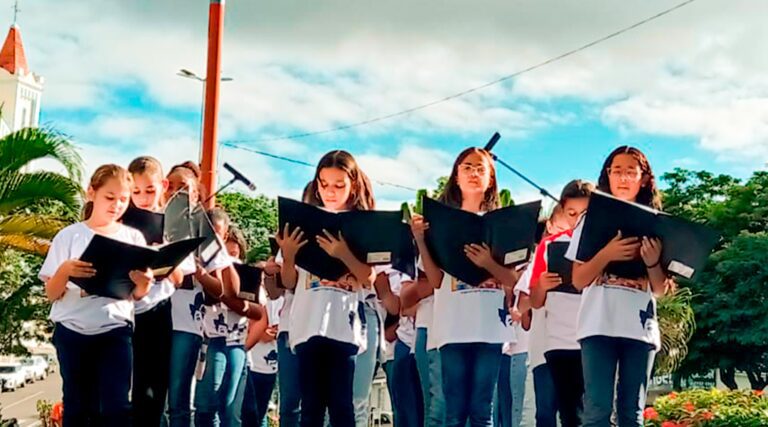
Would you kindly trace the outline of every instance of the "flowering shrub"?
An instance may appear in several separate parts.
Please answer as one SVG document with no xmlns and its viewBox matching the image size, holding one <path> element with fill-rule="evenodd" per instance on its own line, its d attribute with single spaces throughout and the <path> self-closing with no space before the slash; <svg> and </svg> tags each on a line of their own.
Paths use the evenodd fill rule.
<svg viewBox="0 0 768 427">
<path fill-rule="evenodd" d="M 645 426 L 650 427 L 761 427 L 768 426 L 768 398 L 764 397 L 762 391 L 728 391 L 714 389 L 710 390 L 690 390 L 678 393 L 673 393 L 657 398 L 653 407 L 646 408 L 644 412 Z"/>
</svg>

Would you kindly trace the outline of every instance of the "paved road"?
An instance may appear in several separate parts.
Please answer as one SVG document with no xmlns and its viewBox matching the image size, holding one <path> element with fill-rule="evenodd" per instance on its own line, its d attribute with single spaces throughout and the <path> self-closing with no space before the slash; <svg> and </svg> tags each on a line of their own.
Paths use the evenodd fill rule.
<svg viewBox="0 0 768 427">
<path fill-rule="evenodd" d="M 57 372 L 52 374 L 45 380 L 30 384 L 25 387 L 13 392 L 4 392 L 0 394 L 0 405 L 2 405 L 2 415 L 4 419 L 17 418 L 21 427 L 34 427 L 40 425 L 36 407 L 38 400 L 58 401 L 61 397 L 61 380 Z"/>
</svg>

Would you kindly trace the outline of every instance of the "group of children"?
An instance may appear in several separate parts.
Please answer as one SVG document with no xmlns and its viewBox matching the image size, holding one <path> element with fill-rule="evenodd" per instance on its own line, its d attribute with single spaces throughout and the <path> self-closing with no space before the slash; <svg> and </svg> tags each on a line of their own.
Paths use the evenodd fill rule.
<svg viewBox="0 0 768 427">
<path fill-rule="evenodd" d="M 140 156 L 126 168 L 108 164 L 97 169 L 89 184 L 83 221 L 64 228 L 55 236 L 39 275 L 52 302 L 51 317 L 63 382 L 64 426 L 213 426 L 262 426 L 274 388 L 278 387 L 280 426 L 367 426 L 370 422 L 369 396 L 378 365 L 386 374 L 396 426 L 520 426 L 528 367 L 533 371 L 537 426 L 555 426 L 558 412 L 562 426 L 609 426 L 614 412 L 620 426 L 641 426 L 648 376 L 660 344 L 654 297 L 663 294 L 670 282 L 659 261 L 662 246 L 659 240 L 616 237 L 591 259 L 578 259 L 581 227 L 593 185 L 578 179 L 567 184 L 528 265 L 513 269 L 497 263 L 486 244 L 466 245 L 465 255 L 492 278 L 479 286 L 469 286 L 445 272 L 434 260 L 426 240 L 429 223 L 416 214 L 410 226 L 419 253 L 415 278 L 390 266 L 373 266 L 356 257 L 341 234 L 312 235 L 319 247 L 346 267 L 347 273 L 336 281 L 318 277 L 297 265 L 297 255 L 308 242 L 302 229 L 288 224 L 275 235 L 280 253 L 259 263 L 265 275 L 256 303 L 238 297 L 241 281 L 233 264 L 243 262 L 248 247 L 221 207 L 207 213 L 224 249 L 205 265 L 190 255 L 167 279 L 156 281 L 149 269 L 128 274 L 135 286 L 131 300 L 118 300 L 86 294 L 69 279 L 94 276 L 93 266 L 78 259 L 95 233 L 136 245 L 147 245 L 142 233 L 119 222 L 129 205 L 159 213 L 172 194 L 184 188 L 194 204 L 205 198 L 197 166 L 190 161 L 173 167 L 165 176 L 157 159 Z M 375 209 L 370 181 L 349 152 L 333 151 L 322 157 L 302 200 L 331 212 Z M 493 159 L 487 151 L 471 147 L 457 156 L 440 202 L 480 215 L 500 207 Z M 596 187 L 623 200 L 659 207 L 653 173 L 645 156 L 636 148 L 620 147 L 607 158 Z M 573 262 L 572 284 L 547 270 L 548 249 L 552 245 L 565 245 L 565 257 Z M 629 279 L 603 273 L 609 262 L 640 258 L 647 267 L 646 277 Z"/>
</svg>

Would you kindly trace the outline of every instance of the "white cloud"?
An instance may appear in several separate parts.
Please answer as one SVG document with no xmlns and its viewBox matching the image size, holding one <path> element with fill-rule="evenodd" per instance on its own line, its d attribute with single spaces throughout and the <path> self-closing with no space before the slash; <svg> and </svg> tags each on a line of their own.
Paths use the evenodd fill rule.
<svg viewBox="0 0 768 427">
<path fill-rule="evenodd" d="M 523 3 L 493 0 L 478 4 L 461 0 L 362 2 L 330 0 L 308 4 L 294 0 L 275 2 L 228 2 L 222 68 L 234 81 L 222 85 L 221 139 L 260 139 L 293 131 L 322 129 L 367 119 L 429 102 L 521 69 L 630 24 L 670 6 L 665 0 L 619 3 L 602 0 L 535 2 Z M 698 1 L 656 21 L 578 54 L 514 80 L 417 113 L 356 130 L 363 135 L 405 130 L 440 131 L 462 135 L 492 128 L 508 136 L 524 137 L 539 129 L 580 119 L 533 108 L 526 103 L 544 104 L 561 98 L 606 105 L 601 116 L 607 124 L 635 132 L 696 137 L 703 147 L 726 161 L 764 157 L 768 148 L 765 113 L 768 94 L 768 57 L 762 53 L 768 39 L 768 26 L 764 25 L 768 2 L 735 0 L 724 9 L 718 2 Z M 48 79 L 42 108 L 71 109 L 86 108 L 102 116 L 100 133 L 110 139 L 141 138 L 134 124 L 158 125 L 149 112 L 133 112 L 132 122 L 118 122 L 108 116 L 131 102 L 115 97 L 114 88 L 139 87 L 165 109 L 199 112 L 201 83 L 176 77 L 176 70 L 186 67 L 204 75 L 207 22 L 207 2 L 103 0 L 96 9 L 89 2 L 55 2 L 50 0 L 28 3 L 20 20 L 30 66 Z M 303 142 L 269 144 L 270 152 L 310 158 L 311 149 Z M 180 140 L 196 141 L 198 127 L 179 122 Z M 184 154 L 191 158 L 198 151 L 190 145 Z"/>
</svg>

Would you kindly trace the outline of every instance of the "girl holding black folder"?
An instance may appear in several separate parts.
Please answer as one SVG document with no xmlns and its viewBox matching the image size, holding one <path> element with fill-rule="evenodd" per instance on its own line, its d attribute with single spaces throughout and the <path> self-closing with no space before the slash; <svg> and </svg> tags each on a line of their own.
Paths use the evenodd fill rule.
<svg viewBox="0 0 768 427">
<path fill-rule="evenodd" d="M 301 394 L 301 426 L 306 427 L 318 427 L 323 425 L 325 413 L 327 408 L 332 426 L 350 427 L 355 425 L 353 401 L 353 380 L 355 368 L 355 356 L 365 343 L 359 309 L 359 290 L 373 286 L 375 271 L 351 252 L 343 236 L 335 236 L 329 233 L 316 237 L 318 245 L 331 256 L 341 260 L 351 272 L 336 280 L 321 280 L 296 265 L 296 254 L 307 243 L 301 230 L 287 224 L 277 237 L 282 257 L 281 277 L 284 287 L 295 291 L 291 309 L 290 330 L 291 346 L 298 356 Z M 350 210 L 368 210 L 374 208 L 373 194 L 367 177 L 350 154 L 344 151 L 332 151 L 323 156 L 318 164 L 309 192 L 309 203 L 334 212 Z"/>
<path fill-rule="evenodd" d="M 39 278 L 45 282 L 46 295 L 53 302 L 50 317 L 55 324 L 53 342 L 56 348 L 63 382 L 64 427 L 94 425 L 131 426 L 131 405 L 129 401 L 129 391 L 131 384 L 134 301 L 86 295 L 70 278 L 94 277 L 93 265 L 77 260 L 96 234 L 136 245 L 146 245 L 145 239 L 140 232 L 117 222 L 128 206 L 132 187 L 131 174 L 120 166 L 110 164 L 99 167 L 92 176 L 87 192 L 88 201 L 84 211 L 84 221 L 66 227 L 55 236 L 39 273 Z M 136 286 L 132 296 L 136 301 L 147 295 L 153 282 L 151 270 L 145 272 L 131 271 L 130 278 Z"/>
<path fill-rule="evenodd" d="M 584 426 L 609 426 L 614 404 L 614 389 L 617 393 L 616 405 L 619 426 L 642 426 L 647 387 L 656 351 L 660 348 L 660 336 L 656 313 L 656 297 L 665 294 L 668 274 L 660 264 L 662 245 L 658 239 L 640 238 L 622 238 L 620 233 L 591 259 L 579 259 L 578 254 L 584 220 L 574 231 L 566 256 L 573 261 L 573 285 L 583 291 L 578 324 L 578 336 L 581 345 L 585 390 Z M 660 201 L 651 167 L 645 155 L 637 148 L 622 146 L 613 151 L 605 161 L 598 183 L 598 189 L 620 199 L 659 209 Z M 604 273 L 610 262 L 641 260 L 645 265 L 645 277 L 629 278 Z"/>
<path fill-rule="evenodd" d="M 559 205 L 561 209 L 560 217 L 564 219 L 567 225 L 565 230 L 547 237 L 537 246 L 532 266 L 530 292 L 531 306 L 535 309 L 543 309 L 547 333 L 547 337 L 544 356 L 551 372 L 557 397 L 562 427 L 573 427 L 580 426 L 583 406 L 584 382 L 582 372 L 581 347 L 578 341 L 576 328 L 581 300 L 581 291 L 577 290 L 567 279 L 552 271 L 551 267 L 561 262 L 565 250 L 568 246 L 575 227 L 587 207 L 590 195 L 595 187 L 591 184 L 577 179 L 567 184 L 561 193 Z M 560 260 L 551 258 L 558 256 Z"/>
<path fill-rule="evenodd" d="M 170 299 L 177 285 L 182 283 L 183 276 L 181 269 L 177 269 L 167 278 L 154 284 L 147 296 L 135 302 L 136 319 L 133 342 L 134 362 L 134 370 L 132 390 L 132 401 L 134 413 L 134 425 L 144 427 L 159 426 L 165 409 L 169 378 L 172 326 L 171 308 Z M 143 156 L 135 159 L 129 164 L 128 169 L 132 176 L 133 182 L 131 201 L 136 208 L 156 212 L 162 211 L 163 197 L 169 183 L 163 175 L 161 163 L 153 157 Z"/>
<path fill-rule="evenodd" d="M 474 263 L 492 273 L 493 279 L 479 287 L 466 286 L 440 269 L 434 261 L 426 244 L 424 232 L 429 226 L 421 216 L 413 216 L 412 227 L 419 250 L 423 268 L 431 285 L 435 288 L 433 334 L 439 347 L 442 366 L 442 380 L 446 411 L 445 425 L 451 427 L 463 427 L 469 419 L 470 426 L 487 426 L 491 424 L 491 406 L 501 359 L 503 342 L 508 341 L 508 312 L 502 287 L 511 289 L 517 279 L 517 273 L 498 264 L 492 257 L 487 245 L 468 245 L 465 249 L 466 256 Z M 477 148 L 468 148 L 461 153 L 456 160 L 440 201 L 446 204 L 479 214 L 499 208 L 499 200 L 493 160 L 487 151 Z"/>
</svg>

